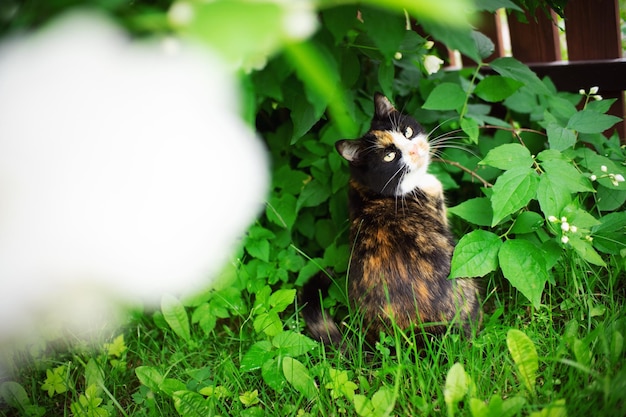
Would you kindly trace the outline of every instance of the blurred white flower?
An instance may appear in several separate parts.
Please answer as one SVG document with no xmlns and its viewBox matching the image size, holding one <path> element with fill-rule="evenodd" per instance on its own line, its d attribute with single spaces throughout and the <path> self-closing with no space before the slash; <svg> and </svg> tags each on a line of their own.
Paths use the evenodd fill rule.
<svg viewBox="0 0 626 417">
<path fill-rule="evenodd" d="M 558 220 L 555 216 L 551 215 L 548 218 L 549 221 L 553 223 L 557 222 Z"/>
<path fill-rule="evenodd" d="M 603 164 L 600 168 L 601 171 L 606 173 L 608 170 L 608 168 L 604 165 Z"/>
<path fill-rule="evenodd" d="M 238 92 L 220 62 L 205 53 L 181 43 L 178 48 L 164 48 L 160 43 L 135 44 L 106 19 L 86 13 L 64 17 L 43 32 L 0 45 L 0 188 L 2 207 L 0 214 L 0 341 L 44 327 L 73 326 L 72 332 L 87 331 L 110 320 L 110 312 L 117 301 L 157 303 L 165 292 L 183 293 L 206 288 L 232 252 L 238 240 L 261 207 L 268 181 L 266 154 L 258 139 L 238 116 Z"/>
<path fill-rule="evenodd" d="M 440 68 L 444 61 L 438 57 L 434 55 L 425 55 L 424 58 L 424 66 L 428 74 L 433 74 L 439 71 Z"/>
<path fill-rule="evenodd" d="M 614 175 L 615 180 L 619 183 L 620 182 L 624 182 L 625 180 L 624 176 L 620 174 L 615 174 L 617 175 Z"/>
<path fill-rule="evenodd" d="M 567 244 L 569 241 L 569 237 L 564 235 L 564 236 L 561 237 L 561 241 L 563 244 Z"/>
<path fill-rule="evenodd" d="M 562 222 L 561 225 L 561 231 L 562 229 L 565 233 L 566 232 L 570 230 L 570 226 L 568 222 Z"/>
<path fill-rule="evenodd" d="M 595 86 L 594 86 L 590 88 L 589 93 L 591 95 L 597 94 L 599 90 L 599 87 Z"/>
</svg>

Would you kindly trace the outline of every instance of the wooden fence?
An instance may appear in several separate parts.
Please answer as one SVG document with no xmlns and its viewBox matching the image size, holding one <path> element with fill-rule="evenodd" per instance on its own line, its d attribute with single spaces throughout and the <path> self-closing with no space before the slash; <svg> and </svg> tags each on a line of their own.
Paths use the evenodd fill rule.
<svg viewBox="0 0 626 417">
<path fill-rule="evenodd" d="M 562 59 L 561 31 L 556 25 L 556 14 L 548 17 L 544 11 L 538 9 L 535 16 L 527 16 L 528 23 L 522 23 L 513 15 L 507 16 L 511 55 L 530 66 L 540 77 L 549 76 L 559 90 L 575 92 L 595 86 L 599 87 L 599 93 L 605 98 L 617 98 L 609 113 L 624 119 L 625 115 L 624 92 L 626 88 L 626 59 L 622 58 L 622 46 L 618 0 L 569 0 L 565 10 L 565 35 L 567 55 L 567 62 Z M 505 55 L 506 31 L 502 24 L 501 15 L 485 15 L 480 31 L 492 39 L 495 45 L 495 51 L 490 59 Z M 621 140 L 626 141 L 626 127 L 623 121 L 616 126 Z M 616 128 L 613 128 L 605 134 L 610 135 Z"/>
</svg>

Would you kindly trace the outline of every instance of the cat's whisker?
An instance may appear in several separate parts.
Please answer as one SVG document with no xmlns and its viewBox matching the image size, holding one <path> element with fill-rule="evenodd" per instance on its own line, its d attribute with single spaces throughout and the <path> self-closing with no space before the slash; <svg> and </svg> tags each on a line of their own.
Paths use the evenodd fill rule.
<svg viewBox="0 0 626 417">
<path fill-rule="evenodd" d="M 436 146 L 431 146 L 431 153 L 435 155 L 440 155 L 442 150 L 447 149 L 457 149 L 466 152 L 479 159 L 482 159 L 475 152 L 470 149 L 469 148 L 458 145 L 450 144 L 442 144 L 444 145 Z"/>
<path fill-rule="evenodd" d="M 386 188 L 391 182 L 400 172 L 404 170 L 404 167 L 400 167 L 391 177 L 385 184 L 382 188 L 382 190 L 383 192 Z M 404 173 L 398 183 L 399 184 L 403 183 L 402 182 L 402 178 L 404 177 Z"/>
<path fill-rule="evenodd" d="M 450 121 L 456 119 L 453 117 L 450 118 L 445 120 L 440 123 L 436 126 L 429 132 L 427 136 L 429 137 L 438 129 L 446 123 Z"/>
</svg>

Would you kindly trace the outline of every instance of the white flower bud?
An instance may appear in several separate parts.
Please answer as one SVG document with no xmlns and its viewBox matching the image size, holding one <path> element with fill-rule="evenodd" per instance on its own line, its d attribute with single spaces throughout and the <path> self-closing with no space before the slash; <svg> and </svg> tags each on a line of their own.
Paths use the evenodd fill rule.
<svg viewBox="0 0 626 417">
<path fill-rule="evenodd" d="M 555 223 L 559 220 L 554 216 L 552 215 L 548 217 L 548 220 L 553 223 Z"/>
<path fill-rule="evenodd" d="M 394 54 L 394 58 L 395 60 L 399 60 L 402 59 L 403 56 L 401 52 L 400 53 L 399 51 Z"/>
<path fill-rule="evenodd" d="M 567 222 L 567 219 L 564 215 L 561 219 L 561 222 Z"/>
<path fill-rule="evenodd" d="M 565 232 L 569 231 L 570 230 L 570 226 L 568 222 L 563 222 L 561 225 L 561 229 Z"/>
<path fill-rule="evenodd" d="M 586 93 L 587 92 L 583 89 L 580 89 L 579 92 L 580 95 L 585 95 Z"/>
<path fill-rule="evenodd" d="M 566 244 L 570 241 L 569 240 L 568 236 L 565 236 L 565 235 L 561 237 L 561 242 L 565 244 Z"/>
<path fill-rule="evenodd" d="M 575 225 L 571 225 L 570 227 L 570 231 L 573 233 L 576 233 L 577 231 L 577 227 Z"/>
<path fill-rule="evenodd" d="M 617 174 L 614 176 L 616 181 L 619 182 L 624 182 L 625 180 L 624 176 L 620 174 Z"/>
<path fill-rule="evenodd" d="M 431 50 L 434 46 L 434 41 L 427 41 L 424 45 L 425 49 Z"/>
<path fill-rule="evenodd" d="M 429 75 L 438 72 L 441 66 L 444 62 L 443 60 L 442 60 L 438 57 L 434 55 L 428 55 L 424 56 L 424 66 L 426 70 Z"/>
<path fill-rule="evenodd" d="M 604 165 L 603 164 L 600 168 L 602 172 L 607 172 L 608 170 L 608 168 Z"/>
<path fill-rule="evenodd" d="M 589 93 L 593 95 L 593 94 L 597 94 L 598 90 L 599 92 L 599 87 L 595 86 L 594 86 L 590 88 Z"/>
<path fill-rule="evenodd" d="M 591 181 L 595 181 L 597 180 L 597 176 L 596 175 L 592 175 L 589 177 Z"/>
<path fill-rule="evenodd" d="M 592 96 L 594 100 L 599 101 L 603 100 L 603 97 L 600 95 L 594 95 Z"/>
</svg>

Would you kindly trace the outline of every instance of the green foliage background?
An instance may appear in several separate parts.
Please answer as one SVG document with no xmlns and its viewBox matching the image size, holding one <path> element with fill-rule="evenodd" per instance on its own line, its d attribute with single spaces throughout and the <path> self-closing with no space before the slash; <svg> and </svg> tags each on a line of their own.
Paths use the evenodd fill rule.
<svg viewBox="0 0 626 417">
<path fill-rule="evenodd" d="M 590 85 L 583 94 L 558 92 L 549 79 L 541 79 L 515 58 L 501 58 L 485 63 L 494 45 L 464 20 L 468 6 L 492 11 L 499 7 L 520 8 L 510 1 L 442 2 L 410 1 L 320 1 L 314 4 L 320 27 L 310 39 L 295 41 L 275 30 L 286 9 L 271 2 L 226 1 L 190 2 L 199 20 L 186 26 L 174 25 L 168 17 L 169 1 L 132 2 L 112 0 L 95 2 L 138 36 L 172 33 L 201 40 L 228 58 L 242 57 L 238 73 L 243 92 L 243 118 L 256 128 L 271 155 L 272 181 L 265 210 L 248 231 L 240 249 L 214 289 L 183 300 L 167 295 L 158 312 L 137 314 L 131 327 L 142 337 L 120 336 L 98 353 L 70 350 L 70 360 L 47 358 L 0 387 L 7 409 L 38 416 L 59 406 L 53 401 L 61 396 L 73 415 L 128 415 L 141 408 L 153 415 L 168 415 L 166 409 L 184 416 L 223 414 L 260 415 L 380 415 L 421 413 L 474 415 L 583 415 L 587 412 L 624 407 L 623 337 L 626 327 L 623 310 L 626 232 L 626 152 L 617 135 L 602 136 L 619 120 L 606 114 L 611 100 L 598 100 Z M 401 110 L 412 115 L 429 130 L 438 153 L 431 170 L 445 186 L 453 230 L 459 238 L 451 273 L 452 277 L 484 277 L 486 326 L 474 343 L 478 358 L 465 350 L 466 342 L 450 336 L 425 348 L 433 363 L 433 379 L 413 360 L 420 355 L 406 334 L 383 335 L 372 360 L 364 364 L 362 347 L 347 358 L 326 358 L 326 352 L 304 334 L 296 292 L 313 274 L 330 269 L 336 280 L 327 303 L 332 312 L 346 311 L 345 275 L 350 259 L 346 186 L 349 176 L 346 164 L 333 148 L 337 139 L 357 137 L 367 130 L 373 112 L 372 97 L 377 90 L 387 94 Z M 3 5 L 3 34 L 40 25 L 78 2 L 11 1 Z M 445 56 L 442 44 L 457 50 L 477 63 L 475 67 L 429 73 L 425 62 L 431 55 Z M 236 16 L 248 25 L 236 25 L 225 45 L 209 30 L 226 17 Z M 276 45 L 260 60 L 252 55 L 260 36 L 271 36 Z M 347 329 L 358 328 L 358 313 L 349 312 Z M 132 387 L 129 395 L 104 376 Z M 358 330 L 347 335 L 359 346 Z M 538 375 L 539 362 L 551 379 Z M 478 372 L 488 368 L 496 382 Z"/>
</svg>

